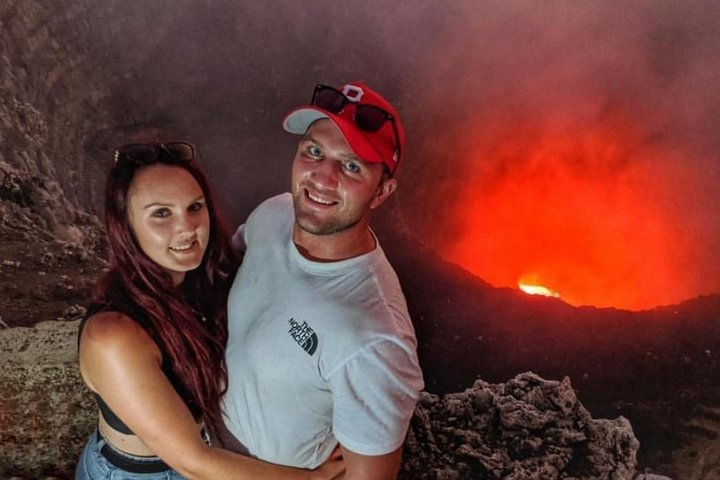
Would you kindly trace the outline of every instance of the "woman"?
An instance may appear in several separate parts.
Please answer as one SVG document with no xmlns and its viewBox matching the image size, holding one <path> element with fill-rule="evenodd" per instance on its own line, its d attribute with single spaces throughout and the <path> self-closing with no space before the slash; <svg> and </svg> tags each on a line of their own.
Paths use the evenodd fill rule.
<svg viewBox="0 0 720 480">
<path fill-rule="evenodd" d="M 236 266 L 223 232 L 204 176 L 195 164 L 195 149 L 187 142 L 129 144 L 117 150 L 106 189 L 106 225 L 112 266 L 99 282 L 94 303 L 79 331 L 79 359 L 81 376 L 96 398 L 100 411 L 97 431 L 93 433 L 77 466 L 76 479 L 122 478 L 141 479 L 179 478 L 202 479 L 330 479 L 342 473 L 342 463 L 334 458 L 313 472 L 266 463 L 209 446 L 205 427 L 211 430 L 222 422 L 219 405 L 228 378 L 223 355 L 227 334 L 225 312 L 226 293 Z"/>
</svg>

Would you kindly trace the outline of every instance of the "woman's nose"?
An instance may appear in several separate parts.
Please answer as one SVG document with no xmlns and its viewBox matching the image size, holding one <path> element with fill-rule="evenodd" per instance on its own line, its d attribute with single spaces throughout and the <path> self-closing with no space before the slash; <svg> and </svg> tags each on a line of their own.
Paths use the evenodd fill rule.
<svg viewBox="0 0 720 480">
<path fill-rule="evenodd" d="M 199 220 L 196 215 L 192 215 L 188 213 L 179 216 L 176 226 L 176 231 L 179 233 L 184 233 L 193 234 L 197 229 L 199 222 Z"/>
</svg>

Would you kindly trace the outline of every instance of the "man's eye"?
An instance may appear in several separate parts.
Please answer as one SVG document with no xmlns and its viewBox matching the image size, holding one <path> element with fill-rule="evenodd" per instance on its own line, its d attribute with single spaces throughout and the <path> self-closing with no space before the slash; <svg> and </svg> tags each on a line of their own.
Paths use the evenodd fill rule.
<svg viewBox="0 0 720 480">
<path fill-rule="evenodd" d="M 152 212 L 152 216 L 156 218 L 164 218 L 170 215 L 170 210 L 166 208 L 162 208 L 155 210 Z"/>
<path fill-rule="evenodd" d="M 308 145 L 307 151 L 310 156 L 318 158 L 322 155 L 322 152 L 320 148 L 314 145 L 310 145 L 309 147 Z"/>
<path fill-rule="evenodd" d="M 347 161 L 349 162 L 345 162 L 344 167 L 348 172 L 353 173 L 358 173 L 362 170 L 361 169 L 360 165 L 358 163 L 351 161 Z"/>
</svg>

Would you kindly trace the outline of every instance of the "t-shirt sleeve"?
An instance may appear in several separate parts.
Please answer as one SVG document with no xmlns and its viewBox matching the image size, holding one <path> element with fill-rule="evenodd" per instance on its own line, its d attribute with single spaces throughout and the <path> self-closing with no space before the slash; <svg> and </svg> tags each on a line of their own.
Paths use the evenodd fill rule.
<svg viewBox="0 0 720 480">
<path fill-rule="evenodd" d="M 412 416 L 419 393 L 423 386 L 422 374 L 418 365 L 415 353 L 390 340 L 382 340 L 364 349 L 349 359 L 331 374 L 329 379 L 333 397 L 333 432 L 336 438 L 345 448 L 362 455 L 382 455 L 392 452 L 402 445 Z"/>
<path fill-rule="evenodd" d="M 245 253 L 247 246 L 245 238 L 245 224 L 241 224 L 237 229 L 231 238 L 231 247 L 235 253 L 241 255 Z"/>
<path fill-rule="evenodd" d="M 278 214 L 293 215 L 292 202 L 290 194 L 284 194 L 269 198 L 261 203 L 257 208 L 253 210 L 244 223 L 239 226 L 233 234 L 231 238 L 231 247 L 236 254 L 242 255 L 246 252 L 247 248 L 255 242 L 262 241 L 263 235 L 276 234 L 278 222 Z"/>
</svg>

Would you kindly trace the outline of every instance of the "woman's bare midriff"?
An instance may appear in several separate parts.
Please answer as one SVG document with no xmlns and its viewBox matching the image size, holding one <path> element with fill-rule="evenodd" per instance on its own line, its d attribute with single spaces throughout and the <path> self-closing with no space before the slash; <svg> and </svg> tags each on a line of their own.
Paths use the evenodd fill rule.
<svg viewBox="0 0 720 480">
<path fill-rule="evenodd" d="M 99 411 L 99 427 L 101 435 L 116 449 L 129 454 L 139 456 L 157 456 L 138 436 L 130 434 L 125 434 L 118 431 L 113 428 L 107 423 L 102 414 Z M 198 434 L 202 429 L 202 424 L 198 423 Z"/>
</svg>

